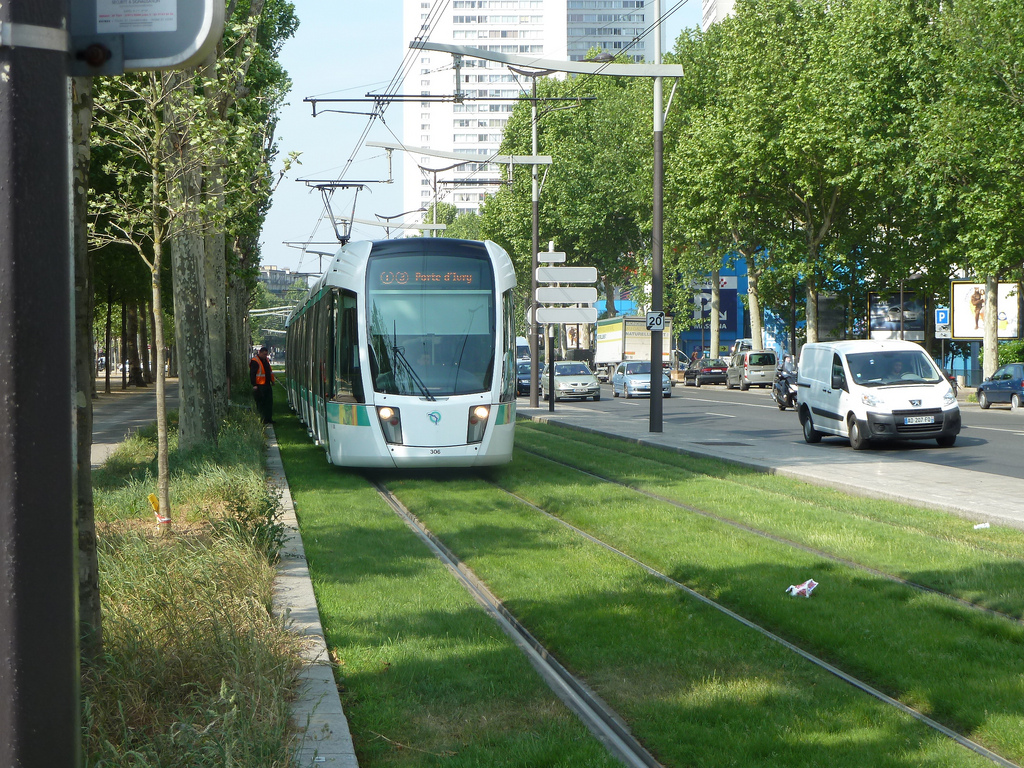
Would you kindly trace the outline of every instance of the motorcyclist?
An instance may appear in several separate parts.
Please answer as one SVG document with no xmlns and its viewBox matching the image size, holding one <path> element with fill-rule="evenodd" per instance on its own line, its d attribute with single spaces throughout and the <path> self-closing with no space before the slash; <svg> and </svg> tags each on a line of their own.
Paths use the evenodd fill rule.
<svg viewBox="0 0 1024 768">
<path fill-rule="evenodd" d="M 786 407 L 795 407 L 795 382 L 797 370 L 791 354 L 786 354 L 777 367 L 772 389 L 772 395 L 781 410 L 785 410 Z"/>
</svg>

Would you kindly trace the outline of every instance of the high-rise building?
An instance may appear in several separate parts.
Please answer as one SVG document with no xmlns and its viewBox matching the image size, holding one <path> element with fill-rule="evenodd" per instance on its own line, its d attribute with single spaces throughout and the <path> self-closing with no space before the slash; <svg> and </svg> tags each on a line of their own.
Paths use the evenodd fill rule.
<svg viewBox="0 0 1024 768">
<path fill-rule="evenodd" d="M 421 39 L 436 43 L 477 47 L 497 52 L 558 60 L 581 60 L 593 48 L 616 55 L 622 52 L 641 62 L 645 50 L 643 38 L 629 45 L 646 32 L 644 0 L 423 0 L 403 0 L 403 40 Z M 460 91 L 465 98 L 461 103 L 451 98 L 456 93 L 455 72 L 452 54 L 429 51 L 414 51 L 415 61 L 406 77 L 402 93 L 423 95 L 423 101 L 407 100 L 403 104 L 403 145 L 486 158 L 498 152 L 504 128 L 519 96 L 530 94 L 531 80 L 513 74 L 505 64 L 470 58 L 462 59 Z M 477 212 L 484 198 L 495 191 L 501 175 L 495 164 L 469 163 L 447 171 L 452 161 L 404 152 L 404 209 L 428 208 L 435 200 L 455 205 L 459 212 Z"/>
<path fill-rule="evenodd" d="M 701 27 L 702 31 L 707 31 L 712 24 L 717 23 L 733 13 L 735 0 L 702 0 L 702 14 Z"/>
</svg>

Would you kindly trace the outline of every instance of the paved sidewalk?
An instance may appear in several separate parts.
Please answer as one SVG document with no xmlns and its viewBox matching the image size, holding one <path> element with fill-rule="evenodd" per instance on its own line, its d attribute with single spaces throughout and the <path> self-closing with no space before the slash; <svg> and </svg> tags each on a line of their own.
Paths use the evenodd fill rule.
<svg viewBox="0 0 1024 768">
<path fill-rule="evenodd" d="M 354 747 L 340 700 L 311 582 L 297 521 L 273 427 L 268 427 L 268 468 L 271 484 L 282 493 L 283 524 L 289 529 L 275 583 L 274 610 L 277 615 L 287 617 L 295 631 L 309 639 L 303 653 L 306 665 L 300 676 L 300 688 L 297 699 L 293 704 L 293 723 L 305 735 L 297 752 L 295 765 L 301 768 L 313 768 L 317 766 L 338 766 L 342 768 L 358 768 Z"/>
</svg>

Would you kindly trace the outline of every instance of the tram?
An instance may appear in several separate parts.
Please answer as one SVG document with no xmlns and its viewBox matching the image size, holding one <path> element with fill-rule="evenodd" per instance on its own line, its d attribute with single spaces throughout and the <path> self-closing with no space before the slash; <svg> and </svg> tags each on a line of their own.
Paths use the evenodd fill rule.
<svg viewBox="0 0 1024 768">
<path fill-rule="evenodd" d="M 333 465 L 357 467 L 472 467 L 507 463 L 512 457 L 516 404 L 516 347 L 513 294 L 517 279 L 509 255 L 495 243 L 439 238 L 409 238 L 392 240 L 352 242 L 343 246 L 287 322 L 286 385 L 290 404 Z"/>
</svg>

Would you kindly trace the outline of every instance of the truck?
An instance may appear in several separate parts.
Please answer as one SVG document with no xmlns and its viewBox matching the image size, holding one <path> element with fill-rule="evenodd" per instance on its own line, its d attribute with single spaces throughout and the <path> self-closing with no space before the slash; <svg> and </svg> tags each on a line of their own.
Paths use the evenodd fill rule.
<svg viewBox="0 0 1024 768">
<path fill-rule="evenodd" d="M 646 317 L 622 315 L 598 320 L 596 331 L 595 365 L 597 375 L 604 380 L 608 380 L 619 362 L 629 360 L 649 360 L 651 356 L 651 332 L 646 329 Z M 663 365 L 671 365 L 672 323 L 670 317 L 666 317 L 663 333 L 662 356 Z"/>
</svg>

